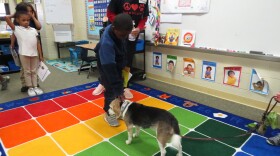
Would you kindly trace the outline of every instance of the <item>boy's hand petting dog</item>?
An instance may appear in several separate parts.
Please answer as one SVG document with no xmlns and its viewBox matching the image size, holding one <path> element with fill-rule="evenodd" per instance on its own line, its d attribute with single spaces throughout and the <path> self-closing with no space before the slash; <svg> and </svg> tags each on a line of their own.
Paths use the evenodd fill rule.
<svg viewBox="0 0 280 156">
<path fill-rule="evenodd" d="M 125 98 L 124 94 L 120 95 L 118 97 L 121 102 L 122 102 L 126 99 Z"/>
</svg>

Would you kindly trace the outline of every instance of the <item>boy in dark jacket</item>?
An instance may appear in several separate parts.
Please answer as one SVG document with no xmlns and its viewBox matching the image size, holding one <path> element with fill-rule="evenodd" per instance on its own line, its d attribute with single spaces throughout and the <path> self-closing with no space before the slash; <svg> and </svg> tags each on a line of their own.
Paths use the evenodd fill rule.
<svg viewBox="0 0 280 156">
<path fill-rule="evenodd" d="M 112 23 L 117 15 L 122 13 L 129 14 L 131 17 L 134 23 L 134 27 L 130 35 L 130 36 L 131 37 L 126 39 L 127 43 L 126 49 L 127 49 L 126 59 L 127 61 L 124 69 L 125 69 L 126 72 L 130 72 L 132 65 L 134 55 L 136 52 L 136 46 L 140 31 L 145 29 L 145 24 L 147 20 L 149 15 L 149 11 L 148 0 L 111 0 L 108 6 L 107 11 L 108 23 Z M 100 83 L 97 88 L 93 91 L 93 95 L 98 95 L 102 93 L 104 91 L 103 82 L 102 78 L 99 78 Z M 130 85 L 128 83 L 124 83 L 125 89 L 124 88 L 125 93 L 124 94 L 127 99 L 129 99 L 133 98 L 133 95 L 127 87 Z"/>
<path fill-rule="evenodd" d="M 108 122 L 110 126 L 119 126 L 119 123 L 114 113 L 110 108 L 110 103 L 118 96 L 123 102 L 124 98 L 123 93 L 124 88 L 123 87 L 123 83 L 122 70 L 126 64 L 125 60 L 126 52 L 126 42 L 125 40 L 131 32 L 133 28 L 133 24 L 132 20 L 130 16 L 126 14 L 118 14 L 115 18 L 112 24 L 107 26 L 100 40 L 95 49 L 96 55 L 98 59 L 97 63 L 100 75 L 104 86 L 106 90 L 104 94 L 105 99 L 104 108 L 105 114 L 104 119 Z"/>
</svg>

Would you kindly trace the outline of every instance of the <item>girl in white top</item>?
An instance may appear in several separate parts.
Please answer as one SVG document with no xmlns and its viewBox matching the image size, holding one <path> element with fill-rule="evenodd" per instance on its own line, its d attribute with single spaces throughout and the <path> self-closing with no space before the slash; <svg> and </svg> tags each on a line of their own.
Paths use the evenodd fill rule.
<svg viewBox="0 0 280 156">
<path fill-rule="evenodd" d="M 31 18 L 28 12 L 20 11 L 21 12 L 17 12 L 13 15 L 10 15 L 5 17 L 7 23 L 11 28 L 13 30 L 18 42 L 19 48 L 19 55 L 22 65 L 24 72 L 24 77 L 26 82 L 26 86 L 29 86 L 28 93 L 29 96 L 33 96 L 43 94 L 43 91 L 39 88 L 37 86 L 37 71 L 39 63 L 39 61 L 44 61 L 42 54 L 40 42 L 37 37 L 38 35 L 37 30 L 29 26 L 30 18 Z M 15 26 L 11 20 L 11 18 L 15 18 L 19 26 Z"/>
</svg>

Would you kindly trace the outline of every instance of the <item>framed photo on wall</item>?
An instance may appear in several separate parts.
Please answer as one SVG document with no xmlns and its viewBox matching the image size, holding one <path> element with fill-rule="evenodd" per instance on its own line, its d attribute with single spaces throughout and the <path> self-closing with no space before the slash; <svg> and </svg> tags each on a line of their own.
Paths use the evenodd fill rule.
<svg viewBox="0 0 280 156">
<path fill-rule="evenodd" d="M 184 63 L 183 66 L 183 74 L 184 76 L 188 76 L 194 78 L 195 76 L 195 61 L 191 58 L 183 58 Z"/>
<path fill-rule="evenodd" d="M 239 87 L 240 82 L 241 72 L 242 67 L 224 67 L 224 78 L 223 83 L 227 85 L 238 87 Z"/>
<path fill-rule="evenodd" d="M 203 60 L 202 69 L 202 76 L 201 74 L 202 79 L 204 79 L 210 81 L 215 81 L 216 73 L 216 62 L 204 61 Z"/>
<path fill-rule="evenodd" d="M 174 70 L 176 66 L 177 58 L 177 56 L 167 55 L 167 71 L 172 73 Z"/>
<path fill-rule="evenodd" d="M 257 72 L 255 69 L 252 69 L 251 79 L 250 84 L 250 91 L 261 94 L 268 95 L 269 91 L 269 86 L 268 82 L 261 77 Z"/>
<path fill-rule="evenodd" d="M 162 53 L 157 52 L 153 52 L 153 67 L 156 68 L 162 68 Z"/>
</svg>

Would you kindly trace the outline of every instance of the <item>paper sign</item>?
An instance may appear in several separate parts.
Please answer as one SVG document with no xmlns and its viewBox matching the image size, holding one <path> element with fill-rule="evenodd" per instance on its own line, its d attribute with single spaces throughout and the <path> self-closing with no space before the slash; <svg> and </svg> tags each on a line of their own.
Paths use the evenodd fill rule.
<svg viewBox="0 0 280 156">
<path fill-rule="evenodd" d="M 50 75 L 50 72 L 47 66 L 42 62 L 40 62 L 38 70 L 38 74 L 37 72 L 38 76 L 42 82 Z"/>
<path fill-rule="evenodd" d="M 160 21 L 162 23 L 182 23 L 182 14 L 161 14 Z"/>
<path fill-rule="evenodd" d="M 72 41 L 72 33 L 70 25 L 53 25 L 54 35 L 55 41 L 58 42 L 63 42 Z"/>
<path fill-rule="evenodd" d="M 14 60 L 15 65 L 20 66 L 21 65 L 20 62 L 18 54 L 15 49 L 10 48 L 11 53 Z"/>
</svg>

